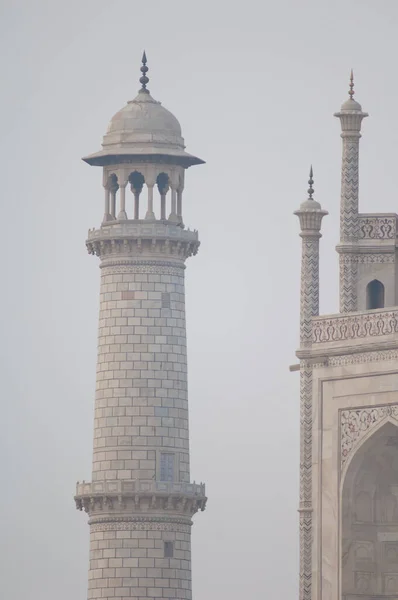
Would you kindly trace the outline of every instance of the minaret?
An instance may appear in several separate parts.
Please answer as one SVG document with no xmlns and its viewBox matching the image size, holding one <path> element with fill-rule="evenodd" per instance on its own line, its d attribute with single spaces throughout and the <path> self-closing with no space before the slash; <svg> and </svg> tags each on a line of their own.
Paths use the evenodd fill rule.
<svg viewBox="0 0 398 600">
<path fill-rule="evenodd" d="M 185 169 L 204 162 L 187 153 L 178 120 L 149 94 L 147 59 L 143 54 L 139 94 L 112 118 L 100 151 L 82 159 L 89 164 L 102 167 L 105 196 L 104 216 L 100 228 L 88 231 L 87 251 L 100 257 L 101 279 L 92 481 L 77 484 L 76 506 L 89 515 L 90 534 L 89 599 L 115 600 L 159 598 L 191 599 L 191 559 L 190 544 L 191 518 L 199 510 L 204 510 L 206 501 L 204 484 L 190 483 L 184 278 L 185 260 L 198 252 L 198 232 L 185 229 L 182 217 L 182 199 Z M 125 194 L 129 185 L 132 193 L 131 200 Z"/>
<path fill-rule="evenodd" d="M 302 360 L 300 364 L 300 502 L 299 506 L 300 520 L 300 567 L 299 596 L 300 600 L 311 600 L 312 564 L 312 413 L 313 409 L 312 394 L 312 367 L 307 360 Z M 323 217 L 328 214 L 313 197 L 313 171 L 311 165 L 309 182 L 308 199 L 303 202 L 295 213 L 299 217 L 301 230 L 302 247 L 300 308 L 300 351 L 305 351 L 311 348 L 312 340 L 312 317 L 319 315 L 319 241 L 321 237 L 320 229 Z"/>
<path fill-rule="evenodd" d="M 359 236 L 359 144 L 362 119 L 369 115 L 363 112 L 360 104 L 353 99 L 354 93 L 354 85 L 353 72 L 351 71 L 350 81 L 349 98 L 342 106 L 340 112 L 334 114 L 340 119 L 342 131 L 342 161 L 341 184 L 340 221 L 340 242 L 337 248 L 340 258 L 340 312 L 352 312 L 358 309 L 357 287 L 358 267 L 357 245 Z"/>
</svg>

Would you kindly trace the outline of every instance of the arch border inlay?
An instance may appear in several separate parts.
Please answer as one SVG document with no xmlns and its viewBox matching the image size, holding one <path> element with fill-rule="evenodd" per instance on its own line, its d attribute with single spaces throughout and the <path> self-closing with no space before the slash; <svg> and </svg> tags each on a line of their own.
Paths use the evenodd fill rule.
<svg viewBox="0 0 398 600">
<path fill-rule="evenodd" d="M 360 445 L 363 438 L 375 429 L 380 427 L 386 422 L 390 421 L 398 426 L 398 403 L 391 404 L 340 411 L 340 467 L 342 471 L 348 463 L 350 458 Z"/>
</svg>

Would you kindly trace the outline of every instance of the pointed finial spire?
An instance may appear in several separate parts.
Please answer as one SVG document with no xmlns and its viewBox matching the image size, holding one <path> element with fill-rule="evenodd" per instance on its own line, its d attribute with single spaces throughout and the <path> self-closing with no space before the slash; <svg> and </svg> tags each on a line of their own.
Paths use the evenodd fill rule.
<svg viewBox="0 0 398 600">
<path fill-rule="evenodd" d="M 139 80 L 141 84 L 142 88 L 141 86 L 140 92 L 149 93 L 149 91 L 146 87 L 149 81 L 149 78 L 145 75 L 148 71 L 148 67 L 146 66 L 147 60 L 145 49 L 142 56 L 142 65 L 140 69 L 142 73 L 142 75 Z"/>
<path fill-rule="evenodd" d="M 352 100 L 355 93 L 354 88 L 354 78 L 353 69 L 351 69 L 350 78 L 350 86 L 349 93 L 348 91 L 351 100 Z"/>
<path fill-rule="evenodd" d="M 311 164 L 308 182 L 309 186 L 308 192 L 309 198 L 307 199 L 312 200 L 314 199 L 312 197 L 314 193 L 313 184 L 314 183 L 313 176 L 313 168 Z"/>
</svg>

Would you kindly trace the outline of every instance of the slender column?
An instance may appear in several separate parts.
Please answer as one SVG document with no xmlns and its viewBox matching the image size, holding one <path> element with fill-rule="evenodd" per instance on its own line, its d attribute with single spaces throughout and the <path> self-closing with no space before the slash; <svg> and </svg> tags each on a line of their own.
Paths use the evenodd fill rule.
<svg viewBox="0 0 398 600">
<path fill-rule="evenodd" d="M 340 248 L 341 252 L 339 259 L 340 303 L 340 313 L 352 312 L 357 310 L 357 263 L 356 246 L 358 241 L 359 227 L 359 140 L 361 136 L 359 132 L 353 135 L 350 131 L 342 131 L 342 141 L 341 197 L 340 208 Z"/>
<path fill-rule="evenodd" d="M 177 191 L 175 186 L 171 184 L 171 212 L 169 216 L 169 220 L 174 222 L 178 222 L 177 211 Z"/>
<path fill-rule="evenodd" d="M 312 463 L 312 367 L 307 361 L 301 361 L 300 368 L 300 481 L 299 504 L 300 563 L 299 582 L 299 600 L 311 600 L 312 590 Z M 319 245 L 320 233 L 312 235 L 305 235 L 301 232 L 302 242 L 301 283 L 300 304 L 300 348 L 310 347 L 312 342 L 312 317 L 319 314 Z"/>
<path fill-rule="evenodd" d="M 124 184 L 120 184 L 120 211 L 118 215 L 118 220 L 127 220 L 127 214 L 125 208 L 125 195 L 127 183 L 127 180 Z"/>
<path fill-rule="evenodd" d="M 114 220 L 116 217 L 115 212 L 116 214 L 116 190 L 112 189 L 111 192 L 111 215 Z"/>
<path fill-rule="evenodd" d="M 153 211 L 153 195 L 154 183 L 147 183 L 148 193 L 148 207 L 145 219 L 151 220 L 155 220 L 155 215 Z"/>
<path fill-rule="evenodd" d="M 300 303 L 300 347 L 307 347 L 312 345 L 312 317 L 319 315 L 319 240 L 321 236 L 320 232 L 308 235 L 304 232 L 300 234 L 302 238 L 301 284 Z"/>
<path fill-rule="evenodd" d="M 340 313 L 357 311 L 357 247 L 359 231 L 359 144 L 362 119 L 369 115 L 362 111 L 361 105 L 353 99 L 354 92 L 353 76 L 351 72 L 351 81 L 349 94 L 350 98 L 343 104 L 340 111 L 334 115 L 339 118 L 341 123 L 342 151 L 341 186 L 340 219 L 340 241 L 337 250 L 340 255 Z"/>
<path fill-rule="evenodd" d="M 312 366 L 306 361 L 301 361 L 300 370 L 300 488 L 299 517 L 299 547 L 300 551 L 299 572 L 299 600 L 312 600 L 312 545 L 313 541 L 312 526 Z"/>
<path fill-rule="evenodd" d="M 104 185 L 105 195 L 105 204 L 103 222 L 107 222 L 107 221 L 111 220 L 110 209 L 110 191 L 107 185 Z"/>
<path fill-rule="evenodd" d="M 166 193 L 161 193 L 161 220 L 166 220 Z"/>
<path fill-rule="evenodd" d="M 312 366 L 308 361 L 302 360 L 300 366 L 300 499 L 299 507 L 300 521 L 300 562 L 299 595 L 300 600 L 311 600 L 312 590 L 312 432 Z M 301 275 L 300 310 L 300 349 L 310 348 L 312 344 L 312 317 L 319 315 L 319 242 L 321 235 L 320 231 L 322 219 L 328 212 L 321 209 L 320 204 L 312 199 L 313 191 L 312 167 L 309 181 L 310 187 L 308 191 L 309 197 L 295 213 L 300 219 L 302 246 Z"/>
<path fill-rule="evenodd" d="M 134 219 L 137 220 L 139 219 L 139 203 L 140 191 L 136 190 L 133 191 L 134 195 Z"/>
<path fill-rule="evenodd" d="M 177 190 L 177 215 L 180 222 L 182 222 L 182 195 L 183 191 L 181 188 Z"/>
</svg>

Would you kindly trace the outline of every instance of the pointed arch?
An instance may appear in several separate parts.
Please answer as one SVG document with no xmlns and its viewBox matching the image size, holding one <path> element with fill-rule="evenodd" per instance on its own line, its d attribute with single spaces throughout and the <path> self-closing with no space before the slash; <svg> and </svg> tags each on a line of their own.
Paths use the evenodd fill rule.
<svg viewBox="0 0 398 600">
<path fill-rule="evenodd" d="M 370 430 L 355 447 L 342 475 L 341 494 L 341 594 L 343 598 L 358 594 L 381 597 L 386 594 L 386 577 L 389 571 L 388 557 L 385 550 L 383 535 L 388 527 L 398 528 L 398 422 L 388 416 Z M 389 581 L 389 593 L 398 594 L 398 578 L 396 583 Z"/>
<path fill-rule="evenodd" d="M 382 282 L 376 279 L 369 282 L 366 288 L 366 309 L 368 310 L 384 308 L 385 300 L 385 288 Z"/>
<path fill-rule="evenodd" d="M 398 429 L 398 420 L 394 418 L 390 415 L 387 415 L 378 422 L 373 425 L 355 444 L 352 449 L 346 461 L 343 469 L 341 475 L 341 479 L 340 492 L 341 492 L 345 481 L 345 477 L 350 467 L 351 462 L 355 459 L 356 461 L 359 452 L 362 447 L 366 445 L 367 441 L 371 438 L 381 429 L 382 429 L 389 423 Z"/>
</svg>

